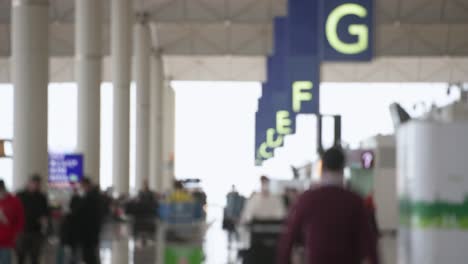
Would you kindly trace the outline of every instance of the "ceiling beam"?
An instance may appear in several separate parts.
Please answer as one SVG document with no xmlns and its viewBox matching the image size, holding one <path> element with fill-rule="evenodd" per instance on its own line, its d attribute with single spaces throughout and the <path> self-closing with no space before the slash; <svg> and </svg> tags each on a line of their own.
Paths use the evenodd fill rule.
<svg viewBox="0 0 468 264">
<path fill-rule="evenodd" d="M 459 82 L 468 82 L 468 56 L 455 58 L 445 57 L 380 57 L 369 63 L 352 64 L 348 63 L 322 63 L 322 82 L 344 82 L 375 83 L 382 82 L 391 83 L 414 82 L 420 83 Z M 265 57 L 241 57 L 219 56 L 164 56 L 165 78 L 175 80 L 224 81 L 264 81 L 266 77 L 265 71 L 266 66 Z M 50 82 L 74 82 L 74 57 L 63 57 L 61 58 L 51 58 L 50 63 Z M 0 83 L 10 83 L 10 64 L 8 58 L 0 58 Z M 111 82 L 111 57 L 105 57 L 103 61 L 103 82 Z"/>
</svg>

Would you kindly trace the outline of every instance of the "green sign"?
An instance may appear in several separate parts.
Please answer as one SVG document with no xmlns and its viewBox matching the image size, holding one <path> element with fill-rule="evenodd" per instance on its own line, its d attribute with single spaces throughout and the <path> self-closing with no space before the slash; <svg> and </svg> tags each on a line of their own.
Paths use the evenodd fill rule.
<svg viewBox="0 0 468 264">
<path fill-rule="evenodd" d="M 445 229 L 468 230 L 468 194 L 465 200 L 461 203 L 439 200 L 431 202 L 425 201 L 416 201 L 406 198 L 400 200 L 400 221 L 401 225 L 411 227 L 422 229 Z"/>
<path fill-rule="evenodd" d="M 203 262 L 204 258 L 203 248 L 200 246 L 167 246 L 165 250 L 164 260 L 164 264 L 200 264 Z"/>
</svg>

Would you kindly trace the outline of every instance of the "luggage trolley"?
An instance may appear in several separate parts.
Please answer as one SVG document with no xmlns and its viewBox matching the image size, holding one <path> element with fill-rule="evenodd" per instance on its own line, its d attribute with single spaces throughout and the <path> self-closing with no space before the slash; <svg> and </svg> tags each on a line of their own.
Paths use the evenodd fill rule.
<svg viewBox="0 0 468 264">
<path fill-rule="evenodd" d="M 276 255 L 279 239 L 281 235 L 283 227 L 284 221 L 282 220 L 254 220 L 248 227 L 250 234 L 250 247 L 242 253 L 243 264 L 268 264 L 275 263 L 276 259 Z"/>
<path fill-rule="evenodd" d="M 200 264 L 204 261 L 203 244 L 203 240 L 206 228 L 205 219 L 202 206 L 195 202 L 172 202 L 161 204 L 159 210 L 160 220 L 159 225 L 159 229 L 157 233 L 157 263 L 166 264 Z"/>
</svg>

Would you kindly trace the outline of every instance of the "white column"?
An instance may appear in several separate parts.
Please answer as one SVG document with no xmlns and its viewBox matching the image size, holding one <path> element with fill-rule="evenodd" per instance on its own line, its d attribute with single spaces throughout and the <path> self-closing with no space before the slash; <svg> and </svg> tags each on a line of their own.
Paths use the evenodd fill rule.
<svg viewBox="0 0 468 264">
<path fill-rule="evenodd" d="M 131 0 L 111 0 L 111 53 L 112 57 L 113 93 L 113 184 L 117 192 L 122 193 L 129 193 L 129 161 L 130 121 L 130 98 L 131 52 L 132 38 L 131 29 L 133 21 L 133 5 Z"/>
<path fill-rule="evenodd" d="M 101 0 L 75 0 L 76 25 L 75 36 L 75 71 L 78 88 L 78 141 L 77 152 L 84 154 L 84 171 L 87 177 L 91 177 L 94 182 L 99 184 L 100 178 L 100 95 L 101 74 L 102 52 L 101 44 L 102 34 L 102 4 Z"/>
<path fill-rule="evenodd" d="M 151 111 L 150 116 L 150 173 L 150 185 L 152 189 L 162 193 L 163 190 L 162 185 L 163 169 L 162 153 L 163 149 L 162 145 L 163 139 L 163 101 L 164 79 L 164 71 L 162 59 L 160 52 L 155 50 L 152 54 L 151 59 L 151 78 L 150 107 Z"/>
<path fill-rule="evenodd" d="M 175 118 L 176 114 L 175 101 L 175 93 L 173 89 L 170 85 L 170 83 L 165 83 L 164 88 L 163 96 L 164 100 L 163 105 L 164 108 L 163 113 L 163 160 L 164 164 L 162 181 L 162 187 L 164 191 L 172 190 L 172 182 L 175 176 L 174 174 L 175 158 Z"/>
<path fill-rule="evenodd" d="M 149 178 L 149 168 L 150 142 L 150 121 L 149 117 L 150 113 L 150 71 L 151 43 L 151 32 L 143 14 L 140 20 L 135 26 L 134 37 L 135 43 L 134 47 L 135 63 L 135 72 L 137 92 L 136 97 L 137 104 L 136 115 L 136 189 L 140 191 L 144 180 Z"/>
<path fill-rule="evenodd" d="M 39 173 L 47 183 L 48 169 L 48 76 L 49 72 L 48 27 L 48 18 L 49 4 L 48 0 L 12 0 L 12 40 L 11 44 L 12 50 L 11 66 L 12 70 L 12 79 L 14 87 L 14 137 L 13 186 L 15 190 L 22 187 L 32 173 Z"/>
</svg>

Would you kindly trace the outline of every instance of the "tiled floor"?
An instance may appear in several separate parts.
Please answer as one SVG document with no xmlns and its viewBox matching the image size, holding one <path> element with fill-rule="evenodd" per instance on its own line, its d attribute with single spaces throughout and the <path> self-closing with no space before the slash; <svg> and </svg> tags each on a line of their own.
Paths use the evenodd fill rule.
<svg viewBox="0 0 468 264">
<path fill-rule="evenodd" d="M 136 250 L 134 241 L 129 239 L 121 239 L 119 240 L 115 240 L 109 243 L 103 243 L 103 246 L 101 250 L 102 264 L 125 264 L 156 263 L 156 245 L 146 247 Z M 224 232 L 215 224 L 208 232 L 206 238 L 205 250 L 206 258 L 205 264 L 231 264 L 238 263 L 235 259 L 236 251 L 228 251 L 227 246 L 227 240 Z M 387 237 L 382 239 L 381 244 L 381 250 L 382 264 L 396 264 L 396 246 L 395 239 Z"/>
<path fill-rule="evenodd" d="M 381 238 L 380 243 L 380 253 L 382 260 L 382 264 L 397 264 L 397 250 L 396 237 L 394 236 L 385 236 Z"/>
<path fill-rule="evenodd" d="M 155 240 L 150 240 L 146 246 L 142 246 L 137 242 L 131 238 L 128 225 L 123 224 L 109 225 L 103 232 L 103 240 L 100 252 L 102 264 L 164 264 L 158 263 L 157 252 L 158 244 Z M 237 264 L 235 250 L 228 251 L 227 234 L 221 229 L 221 220 L 219 216 L 219 209 L 214 209 L 208 217 L 209 228 L 207 230 L 204 242 L 204 248 L 206 259 L 204 264 Z M 381 250 L 382 264 L 397 264 L 396 259 L 396 241 L 394 237 L 388 236 L 384 236 L 380 242 Z M 53 247 L 49 247 L 47 259 L 44 263 L 55 263 L 54 258 L 55 253 Z"/>
</svg>

